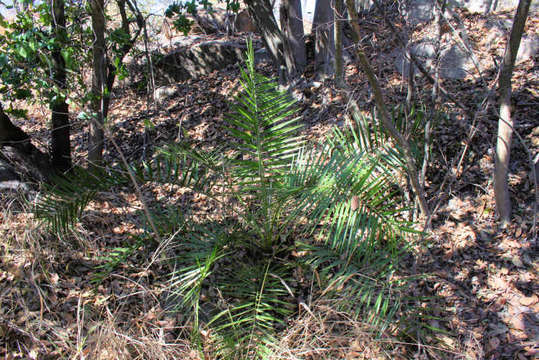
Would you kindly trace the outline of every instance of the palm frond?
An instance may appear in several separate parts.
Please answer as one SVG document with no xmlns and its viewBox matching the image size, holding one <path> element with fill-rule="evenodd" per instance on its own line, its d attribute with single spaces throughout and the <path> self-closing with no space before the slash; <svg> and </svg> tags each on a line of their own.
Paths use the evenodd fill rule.
<svg viewBox="0 0 539 360">
<path fill-rule="evenodd" d="M 337 130 L 322 144 L 310 150 L 305 149 L 297 156 L 287 179 L 289 186 L 298 188 L 297 205 L 291 216 L 296 217 L 301 214 L 308 219 L 304 231 L 320 240 L 299 246 L 309 254 L 307 262 L 323 277 L 327 296 L 336 296 L 343 299 L 342 304 L 357 313 L 369 318 L 371 323 L 382 326 L 399 308 L 396 283 L 392 277 L 397 262 L 406 247 L 404 241 L 407 235 L 415 232 L 411 224 L 401 214 L 407 209 L 401 208 L 402 200 L 396 174 L 403 170 L 404 163 L 400 151 L 393 148 L 388 142 L 381 127 L 374 121 L 368 123 L 365 117 L 356 117 L 354 123 L 344 130 Z"/>
<path fill-rule="evenodd" d="M 314 231 L 322 224 L 326 234 L 326 241 L 342 251 L 348 249 L 347 256 L 351 256 L 351 252 L 358 250 L 358 244 L 363 244 L 363 251 L 373 247 L 368 244 L 384 240 L 388 241 L 393 240 L 404 233 L 411 231 L 410 223 L 398 217 L 398 213 L 406 209 L 399 209 L 399 199 L 394 190 L 395 183 L 391 180 L 392 178 L 376 158 L 363 152 L 347 155 L 339 151 L 327 156 L 308 154 L 297 160 L 297 167 L 291 172 L 289 181 L 303 188 L 296 211 L 306 211 L 310 219 L 314 220 L 308 230 Z M 329 149 L 321 153 L 329 153 Z"/>
<path fill-rule="evenodd" d="M 223 166 L 221 154 L 221 149 L 217 149 L 211 152 L 198 151 L 182 144 L 173 144 L 158 149 L 155 156 L 149 162 L 143 162 L 134 166 L 134 172 L 138 180 L 144 183 L 148 182 L 169 183 L 183 187 L 187 187 L 199 192 L 208 193 L 214 185 Z"/>
<path fill-rule="evenodd" d="M 290 302 L 286 301 L 289 291 L 284 279 L 288 279 L 290 275 L 283 264 L 276 263 L 271 260 L 267 260 L 263 263 L 253 264 L 243 264 L 234 268 L 234 273 L 230 274 L 221 288 L 224 296 L 235 300 L 227 304 L 225 308 L 211 320 L 210 325 L 214 325 L 217 331 L 237 344 L 243 344 L 247 352 L 251 349 L 263 350 L 263 345 L 273 338 L 277 326 L 283 326 L 285 317 L 290 314 L 292 308 Z"/>
<path fill-rule="evenodd" d="M 73 225 L 79 221 L 85 208 L 94 198 L 97 192 L 107 190 L 114 186 L 124 185 L 127 181 L 125 174 L 119 171 L 112 170 L 110 171 L 100 170 L 89 171 L 82 168 L 75 168 L 67 176 L 56 176 L 51 180 L 52 185 L 44 184 L 42 192 L 40 197 L 38 197 L 33 209 L 36 218 L 42 220 L 54 232 L 59 234 L 66 233 Z"/>
<path fill-rule="evenodd" d="M 328 246 L 321 245 L 303 244 L 301 248 L 309 252 L 306 262 L 319 271 L 319 277 L 323 282 L 323 296 L 339 300 L 342 310 L 368 321 L 382 332 L 402 306 L 400 295 L 412 279 L 400 279 L 393 276 L 396 270 L 395 264 L 395 255 L 381 249 L 367 256 L 357 254 L 352 258 L 344 258 L 340 252 Z"/>
<path fill-rule="evenodd" d="M 292 117 L 296 111 L 295 101 L 288 93 L 279 91 L 275 82 L 257 73 L 254 68 L 254 53 L 250 42 L 246 61 L 246 70 L 241 69 L 241 80 L 244 90 L 236 99 L 236 103 L 232 107 L 232 112 L 226 119 L 229 125 L 228 130 L 231 135 L 237 141 L 233 146 L 241 153 L 240 158 L 233 162 L 236 182 L 240 184 L 246 192 L 260 190 L 261 186 L 268 190 L 270 183 L 276 186 L 279 178 L 302 145 L 302 139 L 296 134 L 301 126 L 297 118 Z"/>
<path fill-rule="evenodd" d="M 214 315 L 205 306 L 201 301 L 204 289 L 207 289 L 205 282 L 212 273 L 214 267 L 217 262 L 228 254 L 226 247 L 226 235 L 222 229 L 217 228 L 201 227 L 197 232 L 191 228 L 186 230 L 180 237 L 182 241 L 178 245 L 177 252 L 182 255 L 175 258 L 175 266 L 179 269 L 171 274 L 171 278 L 167 287 L 172 290 L 166 302 L 175 304 L 176 311 L 181 310 L 188 310 L 187 313 L 192 314 L 196 330 L 200 322 L 201 314 L 205 323 Z"/>
</svg>

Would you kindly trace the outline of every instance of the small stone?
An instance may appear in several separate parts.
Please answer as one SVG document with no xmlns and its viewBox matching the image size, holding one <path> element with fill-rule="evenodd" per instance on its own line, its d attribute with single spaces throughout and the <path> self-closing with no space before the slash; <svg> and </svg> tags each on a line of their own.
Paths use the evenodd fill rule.
<svg viewBox="0 0 539 360">
<path fill-rule="evenodd" d="M 517 267 L 524 267 L 524 265 L 523 263 L 518 256 L 515 256 L 511 258 L 511 262 Z"/>
<path fill-rule="evenodd" d="M 501 342 L 500 341 L 498 338 L 499 337 L 492 337 L 489 341 L 488 346 L 490 351 L 497 349 L 500 345 Z"/>
<path fill-rule="evenodd" d="M 519 314 L 514 316 L 510 319 L 510 322 L 513 329 L 524 331 L 526 329 L 526 325 L 525 323 L 523 314 Z"/>
<path fill-rule="evenodd" d="M 162 86 L 164 87 L 160 87 L 155 90 L 155 100 L 158 102 L 162 102 L 176 94 L 177 90 L 174 86 Z"/>
<path fill-rule="evenodd" d="M 519 299 L 519 303 L 524 306 L 531 306 L 537 303 L 538 302 L 538 298 L 534 293 L 532 296 L 526 297 L 522 297 Z"/>
</svg>

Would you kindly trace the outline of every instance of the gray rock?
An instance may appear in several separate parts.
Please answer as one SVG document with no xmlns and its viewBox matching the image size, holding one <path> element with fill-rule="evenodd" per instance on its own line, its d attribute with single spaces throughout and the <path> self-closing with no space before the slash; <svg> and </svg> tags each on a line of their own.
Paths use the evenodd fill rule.
<svg viewBox="0 0 539 360">
<path fill-rule="evenodd" d="M 440 77 L 448 79 L 462 79 L 466 77 L 468 73 L 476 71 L 472 60 L 468 53 L 462 49 L 457 45 L 453 44 L 448 50 L 442 52 L 440 66 Z M 504 49 L 497 46 L 500 39 L 508 36 L 512 26 L 512 20 L 497 17 L 496 15 L 490 15 L 489 21 L 489 31 L 484 34 L 486 41 L 487 47 L 496 49 L 497 56 L 502 57 Z M 539 34 L 533 33 L 529 33 L 523 35 L 516 60 L 517 65 L 530 60 L 539 52 Z M 432 40 L 425 39 L 420 42 L 413 45 L 410 49 L 427 68 L 431 68 L 434 58 L 435 47 Z M 402 50 L 398 49 L 393 53 L 395 57 L 395 66 L 398 71 L 406 76 L 408 73 L 409 63 L 406 59 Z"/>
<path fill-rule="evenodd" d="M 7 190 L 12 191 L 23 191 L 27 192 L 29 189 L 27 185 L 20 181 L 20 177 L 10 165 L 6 162 L 0 159 L 0 192 L 3 192 Z"/>
<path fill-rule="evenodd" d="M 516 9 L 520 0 L 452 0 L 449 2 L 459 7 L 467 9 L 469 12 L 474 14 L 479 13 L 487 14 L 493 12 L 507 11 Z M 539 3 L 532 1 L 531 8 L 531 12 L 537 11 L 539 7 Z"/>
<path fill-rule="evenodd" d="M 212 34 L 226 31 L 227 23 L 231 22 L 233 16 L 231 12 L 227 12 L 223 9 L 215 7 L 211 10 L 202 9 L 198 9 L 195 15 L 189 13 L 183 14 L 191 23 L 191 28 L 188 34 Z M 164 17 L 159 33 L 163 37 L 167 39 L 184 36 L 184 34 L 176 29 L 174 25 L 175 18 L 171 19 Z"/>
<path fill-rule="evenodd" d="M 440 77 L 448 79 L 462 79 L 466 77 L 470 72 L 474 70 L 473 62 L 470 56 L 458 46 L 453 46 L 441 56 L 440 67 Z"/>
<path fill-rule="evenodd" d="M 532 34 L 527 34 L 523 36 L 516 59 L 516 65 L 527 61 L 533 57 L 538 53 L 539 49 L 539 34 L 535 33 L 530 33 Z"/>
<path fill-rule="evenodd" d="M 241 62 L 242 57 L 246 47 L 233 42 L 209 41 L 194 45 L 189 48 L 180 48 L 165 56 L 156 63 L 156 67 L 167 80 L 172 81 L 182 81 L 191 78 L 197 78 L 201 76 L 208 75 L 214 71 L 223 69 L 230 65 L 235 65 Z"/>
<path fill-rule="evenodd" d="M 474 69 L 472 59 L 462 50 L 458 46 L 454 45 L 446 51 L 442 52 L 440 62 L 440 75 L 442 78 L 453 79 L 464 79 L 468 73 Z M 411 51 L 423 64 L 427 69 L 432 67 L 435 56 L 435 46 L 430 42 L 422 42 L 412 46 Z M 395 66 L 398 71 L 406 76 L 408 73 L 409 65 L 409 61 L 405 58 L 404 53 L 400 48 L 394 52 L 395 58 Z"/>
<path fill-rule="evenodd" d="M 481 13 L 486 14 L 494 12 L 516 10 L 519 0 L 449 0 L 448 4 L 451 6 L 467 9 L 470 13 Z M 434 0 L 409 0 L 405 2 L 404 11 L 408 23 L 413 26 L 430 22 L 433 18 L 433 12 Z M 539 12 L 539 1 L 532 1 L 530 12 L 533 14 Z"/>
<path fill-rule="evenodd" d="M 16 173 L 12 167 L 7 163 L 1 159 L 0 160 L 0 182 L 9 181 L 16 181 L 20 180 L 19 176 Z"/>
<path fill-rule="evenodd" d="M 413 46 L 412 48 L 412 52 L 417 56 L 425 58 L 434 58 L 435 54 L 435 45 L 429 42 L 422 42 L 424 43 L 419 43 Z"/>
<path fill-rule="evenodd" d="M 20 181 L 18 180 L 11 180 L 7 181 L 0 181 L 0 192 L 2 192 L 6 190 L 28 192 L 29 190 L 28 186 Z"/>
<path fill-rule="evenodd" d="M 490 19 L 488 24 L 490 28 L 489 32 L 486 35 L 486 42 L 489 47 L 496 47 L 501 37 L 502 38 L 507 38 L 511 30 L 513 21 L 508 19 L 494 17 Z M 523 34 L 516 60 L 517 65 L 526 61 L 527 61 L 538 53 L 539 49 L 539 34 L 534 32 L 531 32 Z M 501 57 L 504 55 L 504 48 L 498 48 L 497 55 Z"/>
<path fill-rule="evenodd" d="M 413 26 L 429 22 L 433 19 L 433 14 L 434 0 L 409 0 L 405 2 L 404 10 L 404 14 L 408 23 Z"/>
<path fill-rule="evenodd" d="M 156 88 L 154 96 L 156 101 L 159 103 L 161 103 L 173 96 L 177 93 L 177 90 L 175 86 L 163 86 Z"/>
</svg>

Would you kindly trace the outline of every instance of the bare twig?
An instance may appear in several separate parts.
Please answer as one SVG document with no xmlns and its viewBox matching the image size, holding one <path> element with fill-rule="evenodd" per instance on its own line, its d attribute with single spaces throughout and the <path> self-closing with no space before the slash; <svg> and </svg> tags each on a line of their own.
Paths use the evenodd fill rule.
<svg viewBox="0 0 539 360">
<path fill-rule="evenodd" d="M 148 70 L 150 77 L 148 93 L 148 103 L 147 107 L 150 108 L 150 103 L 153 104 L 154 110 L 156 110 L 155 85 L 155 78 L 153 64 L 152 59 L 149 52 L 148 37 L 146 22 L 145 20 L 139 20 L 144 18 L 138 7 L 136 0 L 127 0 L 131 10 L 135 13 L 138 20 L 139 24 L 142 24 L 145 53 L 145 55 L 147 60 Z M 148 127 L 145 123 L 143 154 L 143 158 L 146 158 L 149 139 Z"/>
<path fill-rule="evenodd" d="M 143 210 L 158 242 L 161 242 L 160 238 L 159 233 L 151 215 L 149 208 L 145 201 L 140 187 L 136 180 L 136 179 L 130 166 L 121 149 L 113 137 L 108 133 L 109 138 L 116 150 L 119 154 L 123 164 L 125 166 L 132 183 L 135 188 L 136 193 L 139 200 L 143 206 Z"/>
<path fill-rule="evenodd" d="M 421 211 L 427 218 L 430 214 L 423 189 L 420 184 L 416 165 L 411 151 L 410 144 L 396 128 L 390 119 L 390 116 L 385 105 L 382 92 L 379 84 L 373 72 L 369 62 L 359 43 L 360 32 L 358 15 L 354 5 L 353 0 L 347 0 L 348 11 L 352 21 L 354 41 L 358 44 L 357 53 L 362 70 L 364 71 L 372 88 L 374 96 L 383 125 L 390 135 L 403 149 L 406 161 L 407 169 L 414 191 L 418 200 Z"/>
</svg>

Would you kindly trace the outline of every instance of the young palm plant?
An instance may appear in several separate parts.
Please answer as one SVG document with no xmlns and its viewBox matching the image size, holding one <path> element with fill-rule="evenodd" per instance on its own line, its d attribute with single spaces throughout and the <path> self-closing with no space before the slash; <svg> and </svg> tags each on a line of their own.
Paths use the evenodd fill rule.
<svg viewBox="0 0 539 360">
<path fill-rule="evenodd" d="M 343 308 L 375 324 L 382 332 L 388 320 L 399 308 L 399 290 L 404 281 L 393 278 L 398 258 L 405 249 L 406 236 L 414 231 L 402 217 L 401 198 L 396 175 L 403 167 L 400 152 L 388 146 L 380 126 L 358 117 L 345 129 L 338 130 L 319 144 L 306 144 L 300 136 L 301 120 L 295 117 L 294 101 L 288 93 L 279 91 L 276 83 L 255 72 L 253 45 L 249 44 L 245 68 L 241 72 L 242 93 L 237 97 L 232 113 L 227 117 L 228 147 L 205 153 L 186 144 L 162 148 L 150 162 L 133 167 L 138 181 L 175 184 L 203 194 L 217 203 L 222 212 L 216 220 L 194 218 L 188 208 L 174 219 L 183 223 L 164 227 L 178 229 L 169 245 L 168 260 L 175 269 L 168 284 L 167 308 L 187 314 L 186 322 L 192 326 L 195 341 L 208 340 L 200 334 L 211 334 L 220 358 L 241 359 L 269 357 L 277 332 L 284 328 L 297 307 L 299 297 L 309 290 L 293 277 L 298 268 L 305 269 L 320 287 L 312 296 L 324 296 L 342 299 Z M 80 215 L 82 209 L 78 206 L 75 214 Z M 53 198 L 46 205 L 52 208 Z"/>
<path fill-rule="evenodd" d="M 211 230 L 199 225 L 191 227 L 182 239 L 175 265 L 178 269 L 170 283 L 178 304 L 190 310 L 197 334 L 198 326 L 210 326 L 223 346 L 221 355 L 226 358 L 255 358 L 267 356 L 276 331 L 282 328 L 295 307 L 302 288 L 293 277 L 294 268 L 303 266 L 317 273 L 320 287 L 319 295 L 340 297 L 344 308 L 368 319 L 382 330 L 390 316 L 398 310 L 399 289 L 404 281 L 392 279 L 396 261 L 404 249 L 405 236 L 413 231 L 409 223 L 398 217 L 403 210 L 395 175 L 403 168 L 400 152 L 386 145 L 381 129 L 368 124 L 367 119 L 359 118 L 345 130 L 338 130 L 323 143 L 308 147 L 298 135 L 301 123 L 294 116 L 294 102 L 288 94 L 278 91 L 275 83 L 255 72 L 252 48 L 249 46 L 245 69 L 241 73 L 243 92 L 237 97 L 233 112 L 227 119 L 234 155 L 215 164 L 206 174 L 225 186 L 216 185 L 209 192 L 214 199 L 224 199 L 225 204 L 237 203 L 233 215 L 240 221 L 232 223 L 211 224 Z M 206 158 L 199 154 L 190 158 Z M 298 253 L 307 254 L 301 257 L 293 256 Z M 185 148 L 182 154 L 190 154 Z"/>
</svg>

